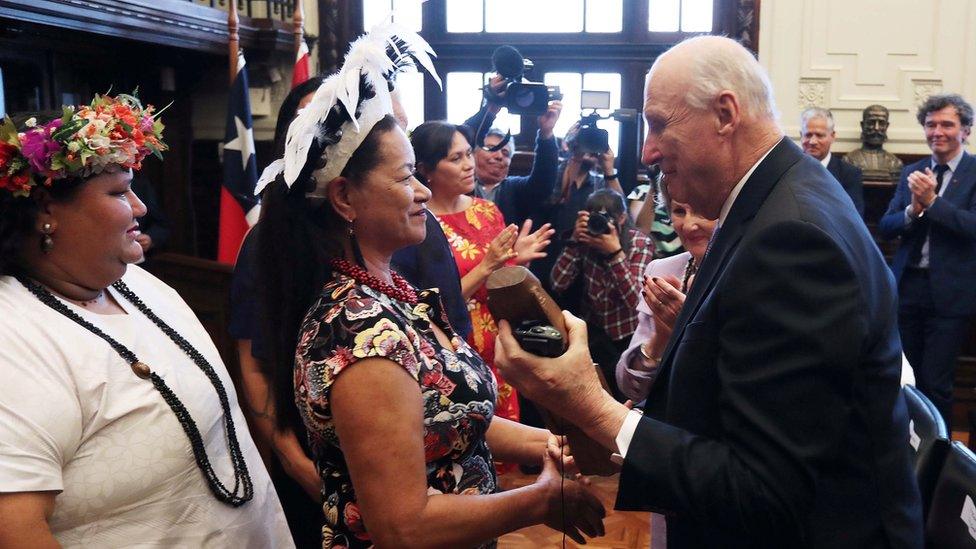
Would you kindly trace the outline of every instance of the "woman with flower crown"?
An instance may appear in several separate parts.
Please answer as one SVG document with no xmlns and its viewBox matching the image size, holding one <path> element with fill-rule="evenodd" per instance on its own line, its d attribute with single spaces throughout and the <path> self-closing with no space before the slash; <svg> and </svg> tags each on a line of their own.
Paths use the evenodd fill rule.
<svg viewBox="0 0 976 549">
<path fill-rule="evenodd" d="M 328 78 L 289 129 L 282 173 L 264 193 L 260 278 L 268 314 L 279 329 L 273 350 L 278 368 L 294 367 L 295 398 L 323 486 L 323 548 L 409 547 L 491 547 L 500 534 L 543 522 L 577 539 L 602 533 L 603 507 L 581 481 L 561 478 L 559 467 L 572 476 L 575 467 L 562 438 L 496 416 L 497 386 L 488 366 L 451 327 L 436 289 L 418 291 L 389 267 L 394 251 L 424 240 L 430 191 L 415 178 L 412 146 L 391 114 L 390 79 L 413 58 L 429 69 L 428 47 L 418 35 L 391 26 L 374 30 L 353 44 L 341 72 Z M 544 466 L 535 484 L 499 493 L 492 459 Z"/>
<path fill-rule="evenodd" d="M 142 258 L 138 219 L 146 210 L 129 186 L 144 157 L 165 151 L 160 120 L 132 96 L 97 96 L 90 105 L 64 109 L 61 117 L 45 122 L 32 118 L 19 128 L 8 118 L 0 126 L 0 518 L 0 547 L 99 547 L 142 546 L 215 547 L 294 547 L 264 464 L 247 430 L 231 381 L 212 341 L 192 312 L 173 290 L 133 264 Z"/>
</svg>

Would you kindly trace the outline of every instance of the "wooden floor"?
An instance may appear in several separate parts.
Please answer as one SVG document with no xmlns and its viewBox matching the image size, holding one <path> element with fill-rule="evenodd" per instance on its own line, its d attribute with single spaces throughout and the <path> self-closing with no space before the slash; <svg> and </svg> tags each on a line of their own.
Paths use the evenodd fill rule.
<svg viewBox="0 0 976 549">
<path fill-rule="evenodd" d="M 592 477 L 594 488 L 609 513 L 604 521 L 606 536 L 599 538 L 589 539 L 585 547 L 596 548 L 631 549 L 647 549 L 650 545 L 649 513 L 613 511 L 613 506 L 617 491 L 618 475 L 608 477 Z M 520 530 L 504 536 L 499 540 L 499 549 L 520 549 L 561 547 L 563 537 L 560 533 L 541 525 Z M 511 473 L 500 476 L 500 484 L 506 489 L 527 485 L 535 480 L 535 476 L 525 475 L 518 473 Z M 566 537 L 566 547 L 571 548 L 582 547 Z"/>
<path fill-rule="evenodd" d="M 588 540 L 585 547 L 598 548 L 627 549 L 646 549 L 650 547 L 651 536 L 649 522 L 649 513 L 613 511 L 613 505 L 617 491 L 618 475 L 608 477 L 592 477 L 595 490 L 609 513 L 604 521 L 606 536 Z M 562 534 L 541 525 L 523 529 L 506 535 L 500 538 L 498 546 L 502 549 L 557 548 L 562 546 Z M 529 484 L 535 480 L 535 476 L 521 474 L 516 472 L 500 476 L 500 484 L 505 490 Z M 968 444 L 969 432 L 953 431 L 952 439 Z M 567 538 L 565 546 L 571 548 L 582 547 Z"/>
</svg>

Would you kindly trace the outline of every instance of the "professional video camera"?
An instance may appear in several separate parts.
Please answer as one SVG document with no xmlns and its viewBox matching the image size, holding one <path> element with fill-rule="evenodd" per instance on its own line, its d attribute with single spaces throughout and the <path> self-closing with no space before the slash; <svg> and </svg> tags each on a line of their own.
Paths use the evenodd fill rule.
<svg viewBox="0 0 976 549">
<path fill-rule="evenodd" d="M 582 153 L 602 154 L 609 149 L 608 133 L 606 129 L 599 128 L 597 124 L 599 120 L 613 119 L 623 123 L 635 124 L 637 119 L 637 113 L 635 109 L 619 109 L 606 116 L 601 116 L 595 111 L 599 109 L 606 110 L 610 109 L 610 92 L 583 90 L 581 94 L 581 109 L 592 109 L 591 113 L 582 115 L 581 119 L 578 125 L 579 129 L 571 144 L 571 148 Z"/>
<path fill-rule="evenodd" d="M 523 77 L 525 73 L 534 67 L 532 61 L 523 57 L 515 47 L 504 45 L 496 49 L 492 56 L 492 60 L 494 71 L 504 78 L 506 83 L 504 91 L 497 93 L 493 91 L 489 85 L 484 86 L 484 93 L 487 100 L 505 107 L 512 114 L 520 115 L 524 114 L 538 115 L 547 111 L 549 101 L 563 99 L 558 86 L 548 86 L 543 83 L 526 81 Z"/>
</svg>

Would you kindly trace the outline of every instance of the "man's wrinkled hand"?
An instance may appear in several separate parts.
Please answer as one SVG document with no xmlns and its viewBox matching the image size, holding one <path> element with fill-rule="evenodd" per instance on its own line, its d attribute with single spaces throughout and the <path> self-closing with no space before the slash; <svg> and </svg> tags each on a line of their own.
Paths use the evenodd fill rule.
<svg viewBox="0 0 976 549">
<path fill-rule="evenodd" d="M 503 319 L 499 323 L 499 331 L 496 343 L 495 362 L 503 377 L 528 398 L 550 410 L 557 410 L 571 418 L 577 408 L 585 409 L 589 404 L 586 399 L 604 392 L 594 369 L 587 342 L 586 323 L 567 312 L 563 312 L 568 331 L 569 346 L 565 354 L 555 358 L 543 358 L 524 351 L 514 337 L 509 323 Z"/>
</svg>

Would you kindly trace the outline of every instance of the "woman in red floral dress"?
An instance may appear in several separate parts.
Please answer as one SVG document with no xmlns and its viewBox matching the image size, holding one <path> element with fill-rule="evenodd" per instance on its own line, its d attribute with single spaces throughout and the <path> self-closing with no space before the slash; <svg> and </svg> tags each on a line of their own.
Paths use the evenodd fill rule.
<svg viewBox="0 0 976 549">
<path fill-rule="evenodd" d="M 487 307 L 487 291 L 484 284 L 490 274 L 508 264 L 526 264 L 545 255 L 545 249 L 553 232 L 547 224 L 532 233 L 530 220 L 520 230 L 514 225 L 506 225 L 501 212 L 492 202 L 467 196 L 474 188 L 474 163 L 468 128 L 440 121 L 423 123 L 412 132 L 411 139 L 417 161 L 418 177 L 430 188 L 432 196 L 428 207 L 437 217 L 451 247 L 461 275 L 462 293 L 467 300 L 473 327 L 469 342 L 490 367 L 498 382 L 497 415 L 515 421 L 519 421 L 519 405 L 515 390 L 500 377 L 494 365 L 494 349 L 497 326 Z"/>
</svg>

